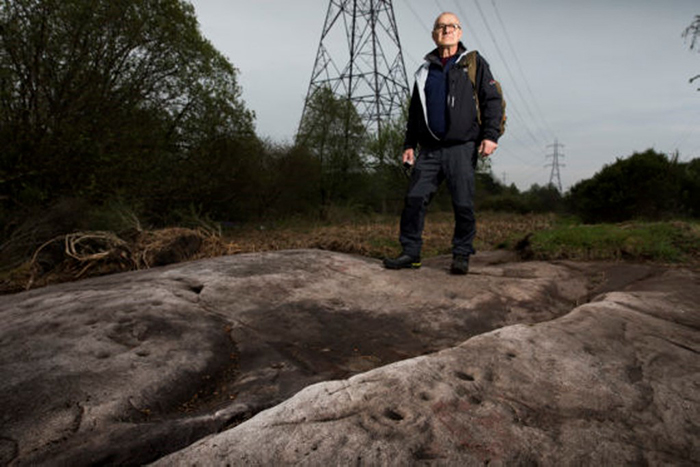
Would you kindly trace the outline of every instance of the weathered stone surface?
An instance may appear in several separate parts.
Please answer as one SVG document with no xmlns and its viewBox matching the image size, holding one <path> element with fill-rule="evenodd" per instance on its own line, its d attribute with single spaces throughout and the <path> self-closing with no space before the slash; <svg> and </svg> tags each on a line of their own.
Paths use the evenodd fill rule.
<svg viewBox="0 0 700 467">
<path fill-rule="evenodd" d="M 674 271 L 624 292 L 611 293 L 556 320 L 535 325 L 515 325 L 473 338 L 459 346 L 431 355 L 395 363 L 342 381 L 324 382 L 307 388 L 291 399 L 222 434 L 205 439 L 191 447 L 161 460 L 155 465 L 411 465 L 428 462 L 440 465 L 696 465 L 700 460 L 700 350 L 697 276 Z"/>
<path fill-rule="evenodd" d="M 698 461 L 697 439 L 698 339 L 698 278 L 688 271 L 659 271 L 647 266 L 562 263 L 518 263 L 498 252 L 475 256 L 469 277 L 449 276 L 449 258 L 433 258 L 419 271 L 385 271 L 378 261 L 323 251 L 303 250 L 223 257 L 59 285 L 0 298 L 0 464 L 33 465 L 143 464 L 179 450 L 212 433 L 223 432 L 174 455 L 162 463 L 266 463 L 297 462 L 322 463 L 346 460 L 418 462 L 422 458 L 448 463 L 486 459 L 555 461 L 598 449 L 601 460 L 624 444 L 620 460 L 633 451 L 644 460 Z M 298 396 L 251 419 L 259 411 L 280 404 L 307 386 Z"/>
</svg>

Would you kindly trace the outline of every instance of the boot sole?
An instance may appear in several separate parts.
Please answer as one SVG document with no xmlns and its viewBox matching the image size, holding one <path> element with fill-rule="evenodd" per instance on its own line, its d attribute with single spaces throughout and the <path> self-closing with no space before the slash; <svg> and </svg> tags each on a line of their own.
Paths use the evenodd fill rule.
<svg viewBox="0 0 700 467">
<path fill-rule="evenodd" d="M 384 264 L 384 268 L 392 270 L 409 269 L 419 269 L 422 265 L 422 263 L 409 263 L 411 264 L 403 265 L 399 265 L 397 266 Z"/>
</svg>

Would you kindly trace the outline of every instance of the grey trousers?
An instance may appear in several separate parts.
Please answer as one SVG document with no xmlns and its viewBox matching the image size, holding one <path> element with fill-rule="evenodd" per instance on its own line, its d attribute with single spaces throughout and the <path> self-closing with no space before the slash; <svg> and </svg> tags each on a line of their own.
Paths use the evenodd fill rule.
<svg viewBox="0 0 700 467">
<path fill-rule="evenodd" d="M 452 250 L 454 255 L 470 255 L 474 253 L 473 242 L 476 232 L 474 212 L 475 165 L 477 148 L 474 141 L 454 146 L 425 149 L 421 150 L 416 160 L 401 217 L 399 240 L 405 254 L 416 257 L 420 256 L 422 245 L 422 236 L 427 208 L 432 198 L 442 182 L 446 180 L 451 196 L 455 220 Z"/>
</svg>

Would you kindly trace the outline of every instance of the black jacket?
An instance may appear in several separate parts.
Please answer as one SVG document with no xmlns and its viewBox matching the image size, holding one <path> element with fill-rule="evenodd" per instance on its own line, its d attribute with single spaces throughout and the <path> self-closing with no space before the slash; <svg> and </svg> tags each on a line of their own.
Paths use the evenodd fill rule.
<svg viewBox="0 0 700 467">
<path fill-rule="evenodd" d="M 479 142 L 485 139 L 497 142 L 500 134 L 501 114 L 501 97 L 498 92 L 488 64 L 479 54 L 477 61 L 477 77 L 476 82 L 481 109 L 482 125 L 478 124 L 473 88 L 466 71 L 460 64 L 467 52 L 465 47 L 459 43 L 457 63 L 448 70 L 448 100 L 447 131 L 443 139 L 438 139 L 428 128 L 424 88 L 430 64 L 442 65 L 436 49 L 426 55 L 425 62 L 416 72 L 405 137 L 404 148 L 415 148 L 419 144 L 424 147 L 447 146 L 472 141 Z"/>
</svg>

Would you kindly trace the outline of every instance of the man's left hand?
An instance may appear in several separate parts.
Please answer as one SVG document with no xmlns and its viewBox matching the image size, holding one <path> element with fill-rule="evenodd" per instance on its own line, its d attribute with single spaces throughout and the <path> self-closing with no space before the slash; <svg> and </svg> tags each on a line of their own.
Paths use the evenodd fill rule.
<svg viewBox="0 0 700 467">
<path fill-rule="evenodd" d="M 497 143 L 490 140 L 483 140 L 480 145 L 479 148 L 479 154 L 485 157 L 487 157 L 491 155 L 497 149 L 498 145 Z"/>
</svg>

